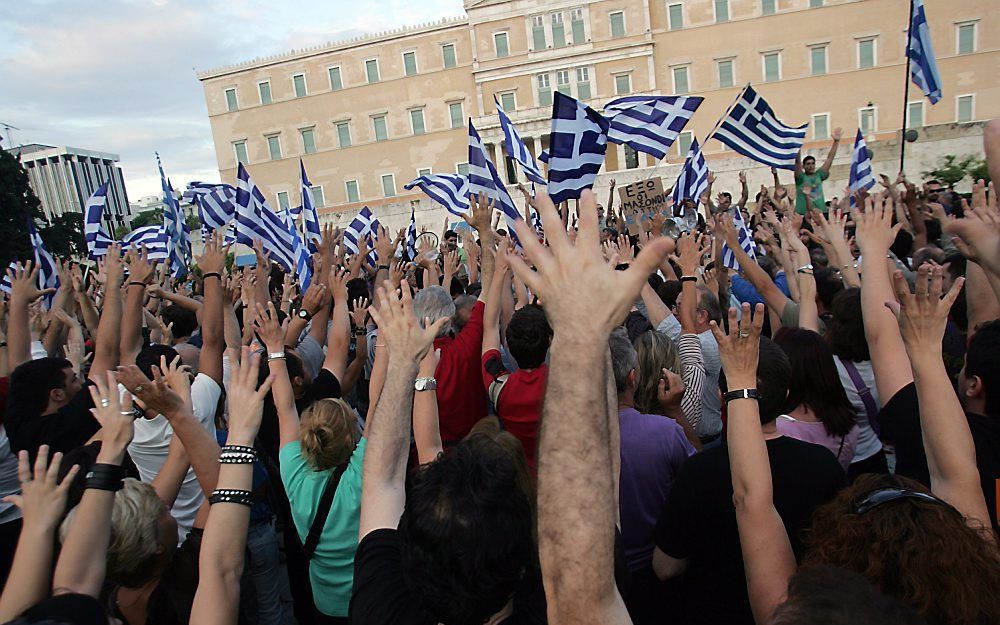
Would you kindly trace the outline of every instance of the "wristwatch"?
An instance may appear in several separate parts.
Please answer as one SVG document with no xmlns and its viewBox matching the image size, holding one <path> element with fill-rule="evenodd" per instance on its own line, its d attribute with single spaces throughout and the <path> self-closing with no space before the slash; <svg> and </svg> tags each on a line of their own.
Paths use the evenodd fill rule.
<svg viewBox="0 0 1000 625">
<path fill-rule="evenodd" d="M 741 399 L 748 399 L 759 400 L 761 396 L 758 390 L 754 388 L 748 388 L 746 389 L 741 389 L 730 391 L 724 394 L 723 399 L 727 404 L 731 401 Z"/>
<path fill-rule="evenodd" d="M 437 380 L 433 377 L 421 377 L 415 379 L 414 386 L 415 391 L 427 391 L 436 390 L 437 386 Z"/>
<path fill-rule="evenodd" d="M 301 308 L 296 312 L 296 316 L 301 319 L 308 321 L 314 316 L 307 310 L 305 308 Z"/>
</svg>

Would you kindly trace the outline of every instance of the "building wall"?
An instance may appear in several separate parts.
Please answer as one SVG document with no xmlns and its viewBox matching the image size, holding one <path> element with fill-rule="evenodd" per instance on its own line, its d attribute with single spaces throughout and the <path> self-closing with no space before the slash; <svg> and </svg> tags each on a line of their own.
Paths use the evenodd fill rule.
<svg viewBox="0 0 1000 625">
<path fill-rule="evenodd" d="M 561 86 L 598 110 L 614 97 L 626 74 L 630 93 L 675 94 L 674 67 L 686 67 L 690 93 L 706 97 L 665 163 L 640 154 L 634 170 L 623 146 L 611 146 L 597 187 L 614 178 L 621 182 L 660 174 L 673 181 L 690 138 L 698 137 L 723 189 L 734 186 L 736 171 L 746 168 L 752 180 L 771 178 L 768 169 L 726 151 L 718 141 L 703 141 L 745 84 L 752 83 L 787 123 L 809 124 L 815 115 L 826 115 L 826 134 L 811 126 L 805 150 L 825 155 L 832 129 L 842 126 L 845 137 L 838 163 L 848 157 L 850 143 L 860 123 L 861 109 L 873 108 L 875 121 L 866 136 L 880 168 L 893 169 L 892 160 L 883 158 L 891 143 L 897 153 L 903 105 L 907 3 L 900 0 L 828 0 L 813 8 L 809 0 L 775 0 L 776 14 L 764 16 L 762 0 L 490 0 L 466 3 L 467 18 L 415 27 L 201 73 L 221 176 L 233 183 L 236 170 L 235 141 L 246 141 L 250 174 L 274 202 L 282 191 L 298 204 L 298 159 L 302 158 L 313 183 L 323 187 L 323 218 L 340 224 L 366 204 L 391 223 L 397 214 L 408 217 L 411 202 L 435 224 L 444 213 L 419 193 L 406 192 L 402 186 L 424 168 L 451 173 L 467 160 L 467 132 L 464 123 L 453 129 L 448 104 L 461 102 L 463 117 L 471 117 L 504 176 L 502 137 L 494 111 L 494 95 L 513 94 L 517 107 L 509 113 L 533 155 L 546 148 L 551 108 L 543 92 L 545 75 L 550 92 Z M 993 0 L 969 0 L 949 4 L 933 0 L 927 8 L 945 94 L 934 107 L 911 85 L 909 102 L 924 102 L 919 141 L 909 146 L 908 174 L 916 176 L 934 157 L 979 141 L 981 124 L 956 124 L 958 97 L 973 95 L 973 122 L 1000 116 L 1000 15 Z M 975 52 L 958 55 L 959 25 L 975 22 Z M 874 68 L 859 69 L 859 41 L 875 40 Z M 764 81 L 764 54 L 779 53 L 780 79 Z M 719 86 L 719 60 L 733 61 L 733 86 Z M 408 111 L 422 108 L 426 133 L 414 136 Z M 825 47 L 825 72 L 813 76 L 812 48 Z M 380 82 L 366 84 L 365 61 L 378 57 Z M 445 70 L 440 46 L 455 44 L 457 67 Z M 305 155 L 300 130 L 313 127 L 317 152 Z M 372 119 L 386 115 L 388 140 L 375 141 Z M 349 123 L 352 147 L 339 148 L 337 122 Z M 418 75 L 404 76 L 403 53 L 416 52 Z M 292 76 L 304 72 L 309 95 L 295 98 Z M 261 106 L 257 84 L 269 79 L 274 103 Z M 327 68 L 340 65 L 344 89 L 332 91 Z M 277 134 L 282 158 L 271 160 L 266 136 Z M 357 181 L 361 201 L 348 203 L 346 181 Z M 672 29 L 670 5 L 680 5 L 683 27 Z M 392 174 L 396 195 L 386 198 L 381 177 Z M 225 89 L 236 89 L 238 109 L 229 112 Z M 825 193 L 835 196 L 844 185 L 832 175 Z M 508 55 L 499 55 L 495 34 L 505 33 Z M 536 19 L 541 22 L 545 45 L 536 45 Z M 728 21 L 719 21 L 721 5 L 728 5 Z M 558 43 L 560 15 L 565 46 Z M 578 15 L 583 29 L 573 30 Z"/>
</svg>

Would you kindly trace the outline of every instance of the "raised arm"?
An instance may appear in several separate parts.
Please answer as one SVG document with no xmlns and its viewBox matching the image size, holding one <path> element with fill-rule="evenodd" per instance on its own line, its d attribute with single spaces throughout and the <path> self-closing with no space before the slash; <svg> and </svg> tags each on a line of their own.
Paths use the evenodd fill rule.
<svg viewBox="0 0 1000 625">
<path fill-rule="evenodd" d="M 345 271 L 338 269 L 331 273 L 329 277 L 329 291 L 333 297 L 332 326 L 328 332 L 326 357 L 321 367 L 331 372 L 340 383 L 344 384 L 351 338 L 351 326 L 347 287 L 348 275 Z"/>
<path fill-rule="evenodd" d="M 829 174 L 830 169 L 836 156 L 842 136 L 842 129 L 838 127 L 833 130 L 832 137 L 832 144 L 827 156 L 821 168 L 826 174 Z"/>
<path fill-rule="evenodd" d="M 746 175 L 744 171 L 740 171 L 738 175 L 741 186 L 741 194 L 737 205 L 741 211 L 747 204 L 749 197 L 749 190 Z"/>
<path fill-rule="evenodd" d="M 470 198 L 470 209 L 462 218 L 479 233 L 481 249 L 481 282 L 482 288 L 479 299 L 484 302 L 490 290 L 490 286 L 495 272 L 494 231 L 491 226 L 490 219 L 494 209 L 494 202 L 483 195 L 479 195 L 474 200 Z"/>
<path fill-rule="evenodd" d="M 754 260 L 749 257 L 739 244 L 732 220 L 728 215 L 719 215 L 716 220 L 716 230 L 727 243 L 739 264 L 741 274 L 752 284 L 768 306 L 779 316 L 783 311 L 785 306 L 790 300 L 777 286 L 769 275 Z"/>
<path fill-rule="evenodd" d="M 494 275 L 490 285 L 490 290 L 486 300 L 483 316 L 484 331 L 483 331 L 482 354 L 494 350 L 499 350 L 501 345 L 501 336 L 499 327 L 500 315 L 504 285 L 507 284 L 506 278 L 509 271 L 509 265 L 504 257 L 507 250 L 506 240 L 501 240 L 501 253 L 496 259 L 496 265 Z"/>
<path fill-rule="evenodd" d="M 90 371 L 90 379 L 95 380 L 104 376 L 105 372 L 115 369 L 119 362 L 122 314 L 121 286 L 123 281 L 123 268 L 119 245 L 115 244 L 110 246 L 104 260 L 105 277 L 103 306 L 95 340 L 94 355 Z"/>
<path fill-rule="evenodd" d="M 151 283 L 155 275 L 155 266 L 149 263 L 147 256 L 147 251 L 144 246 L 141 252 L 131 249 L 125 254 L 125 262 L 128 267 L 129 275 L 128 282 L 126 286 L 126 296 L 121 325 L 121 353 L 120 364 L 133 364 L 142 347 L 142 334 L 144 303 L 147 285 Z"/>
<path fill-rule="evenodd" d="M 285 360 L 285 346 L 284 339 L 288 323 L 286 319 L 284 328 L 278 321 L 278 314 L 272 301 L 265 307 L 257 303 L 257 314 L 253 324 L 255 330 L 264 343 L 270 372 L 273 377 L 272 388 L 273 401 L 276 408 L 279 425 L 279 448 L 299 440 L 299 418 Z"/>
<path fill-rule="evenodd" d="M 9 312 L 7 333 L 8 347 L 8 367 L 12 371 L 21 364 L 31 359 L 31 342 L 29 305 L 40 297 L 56 292 L 51 288 L 42 290 L 38 288 L 38 267 L 33 265 L 32 261 L 27 261 L 22 268 L 6 270 L 11 283 L 11 294 L 8 308 Z"/>
<path fill-rule="evenodd" d="M 419 464 L 425 464 L 434 460 L 442 453 L 443 447 L 440 431 L 437 395 L 433 389 L 421 391 L 414 391 L 413 408 L 413 433 Z M 434 378 L 437 366 L 440 360 L 440 350 L 431 349 L 420 362 L 418 373 L 418 378 Z"/>
</svg>

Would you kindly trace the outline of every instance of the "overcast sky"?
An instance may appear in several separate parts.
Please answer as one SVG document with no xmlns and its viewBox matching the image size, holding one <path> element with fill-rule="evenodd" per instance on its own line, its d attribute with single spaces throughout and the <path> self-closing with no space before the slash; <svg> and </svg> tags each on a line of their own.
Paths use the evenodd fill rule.
<svg viewBox="0 0 1000 625">
<path fill-rule="evenodd" d="M 102 0 L 10 0 L 0 12 L 0 122 L 21 128 L 12 132 L 14 144 L 39 143 L 119 153 L 131 202 L 160 190 L 154 154 L 158 150 L 175 188 L 191 180 L 220 180 L 201 86 L 195 71 L 395 27 L 464 14 L 460 0 Z"/>
</svg>

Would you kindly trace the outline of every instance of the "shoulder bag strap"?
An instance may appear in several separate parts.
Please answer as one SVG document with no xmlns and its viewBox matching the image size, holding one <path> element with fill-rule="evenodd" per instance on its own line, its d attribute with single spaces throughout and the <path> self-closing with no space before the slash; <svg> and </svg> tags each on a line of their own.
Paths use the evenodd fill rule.
<svg viewBox="0 0 1000 625">
<path fill-rule="evenodd" d="M 321 497 L 315 517 L 303 546 L 307 559 L 311 560 L 314 555 L 331 509 L 335 494 L 348 463 L 343 463 L 335 468 L 329 477 Z"/>
<path fill-rule="evenodd" d="M 877 418 L 879 410 L 870 389 L 861 376 L 856 366 L 852 361 L 838 357 L 838 359 L 848 373 L 865 407 L 870 427 L 879 436 L 880 430 Z"/>
</svg>

